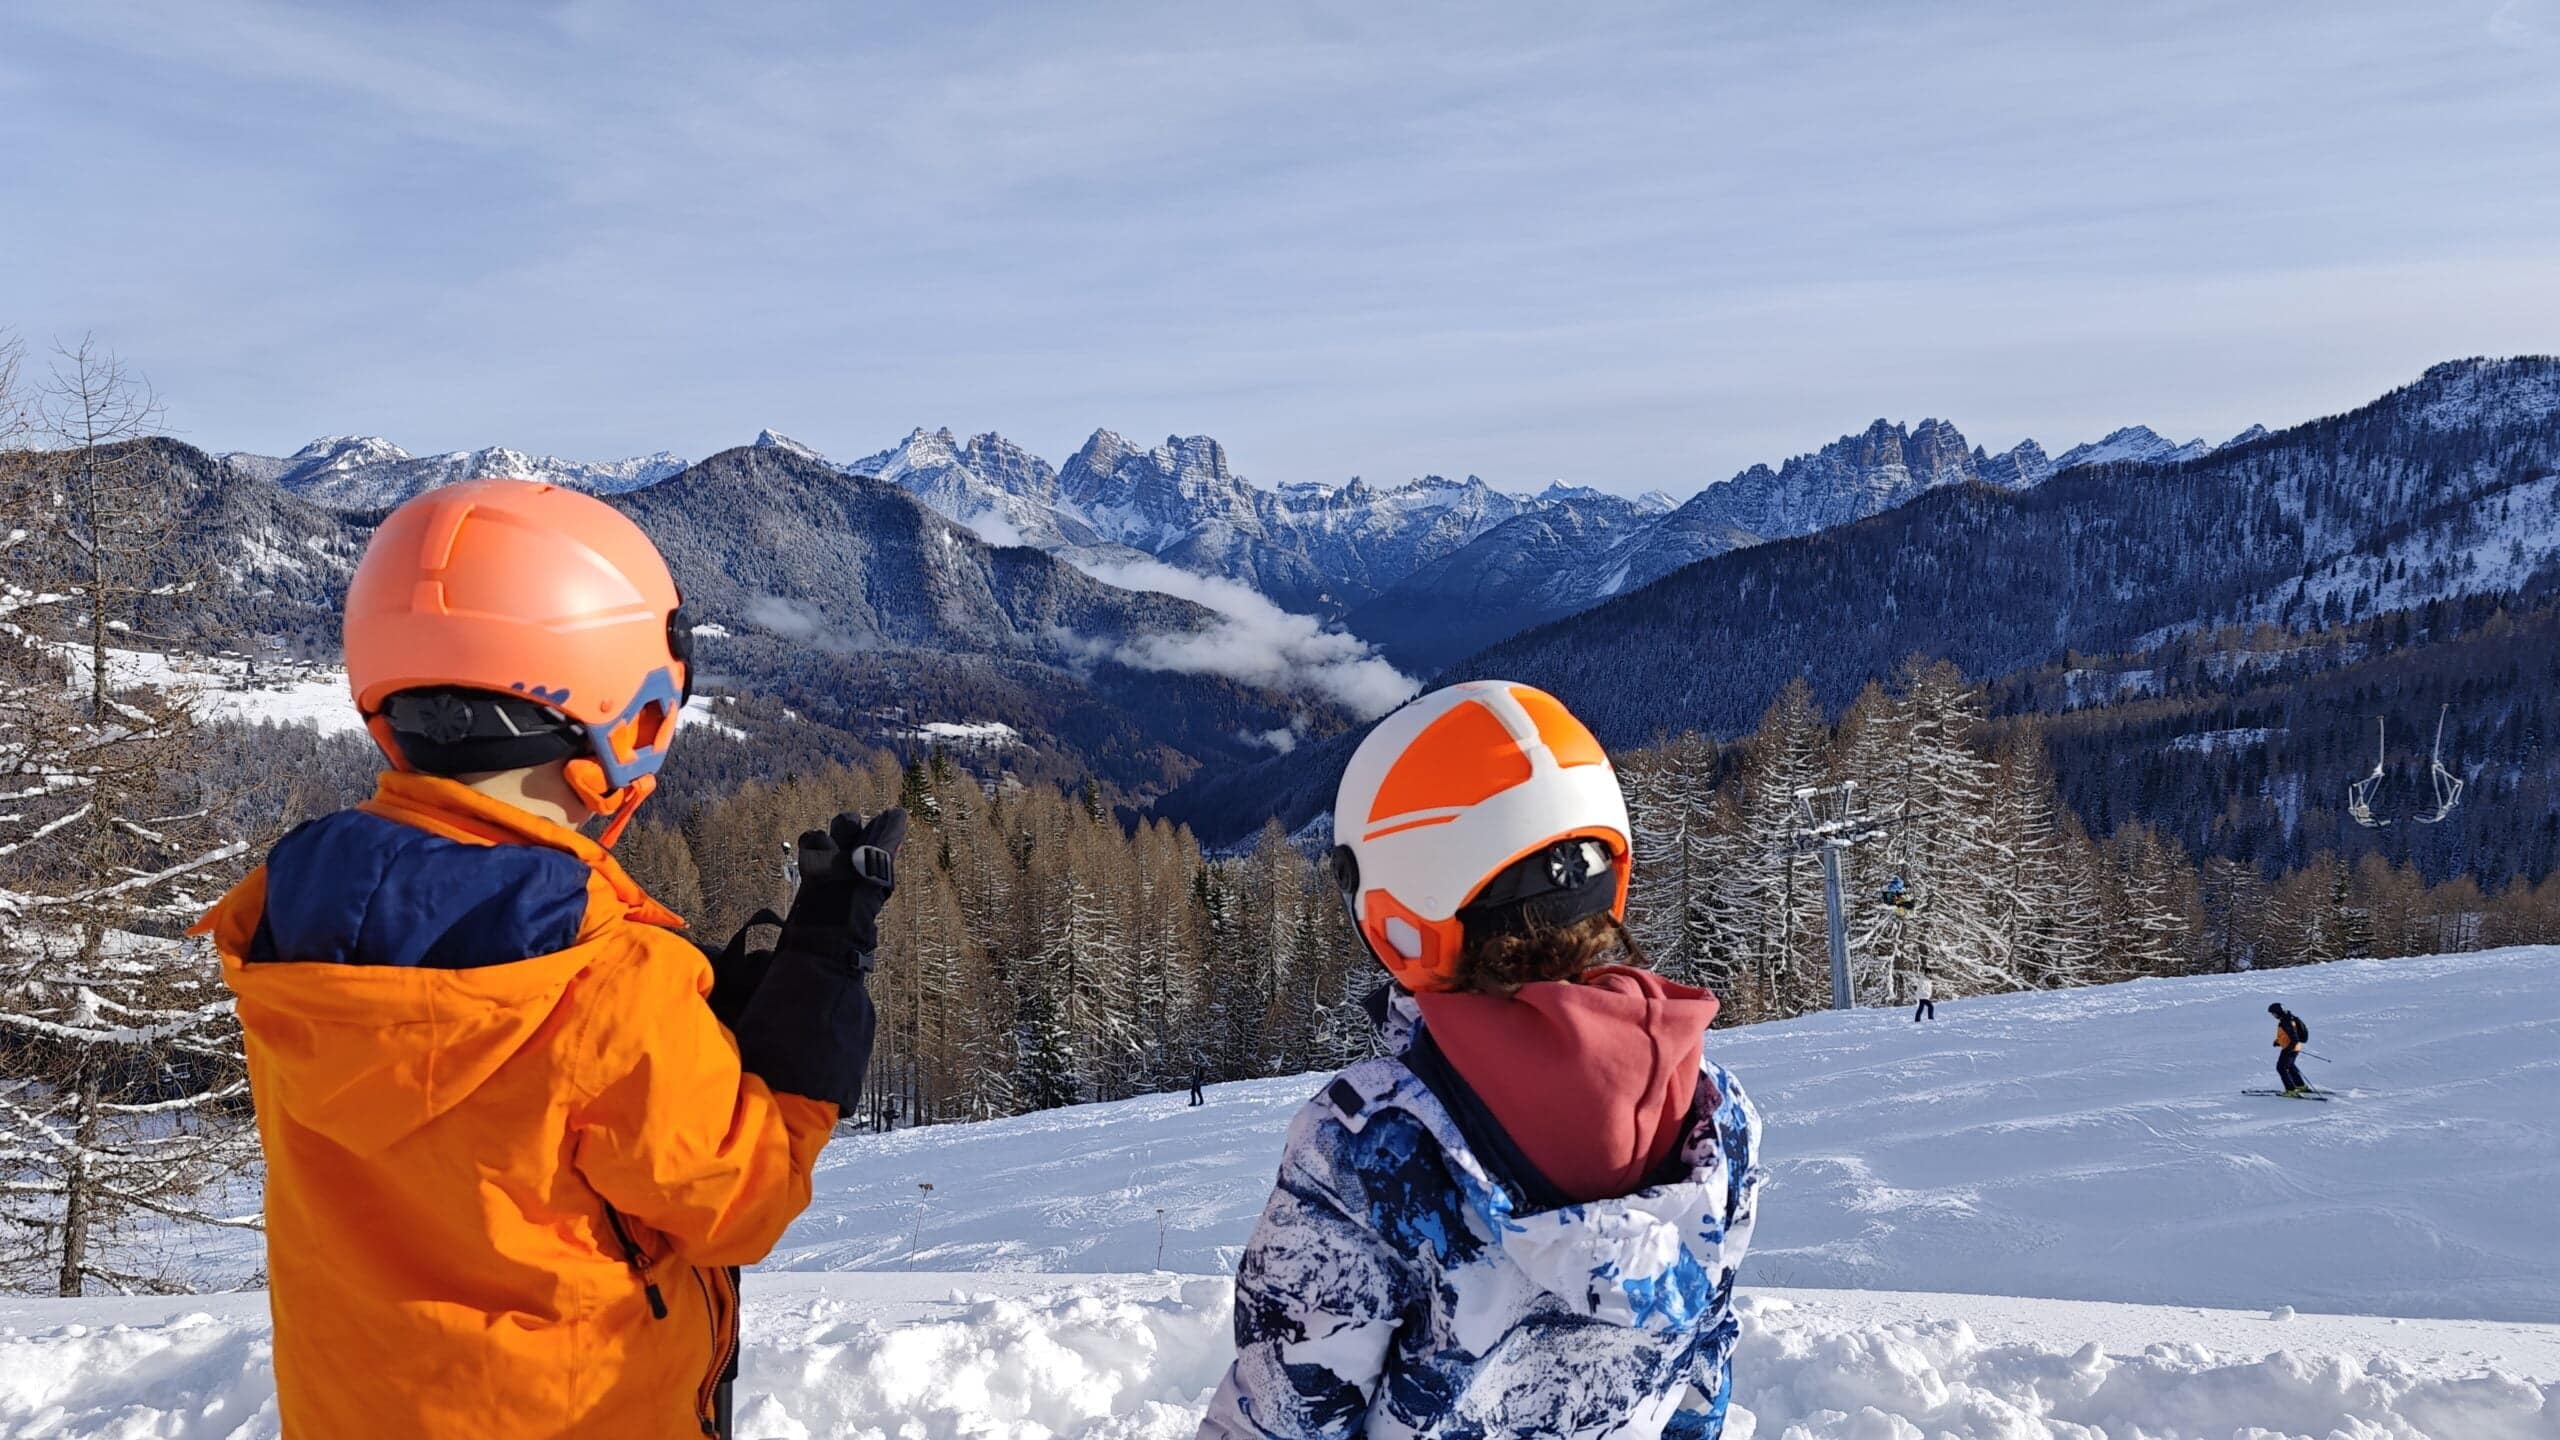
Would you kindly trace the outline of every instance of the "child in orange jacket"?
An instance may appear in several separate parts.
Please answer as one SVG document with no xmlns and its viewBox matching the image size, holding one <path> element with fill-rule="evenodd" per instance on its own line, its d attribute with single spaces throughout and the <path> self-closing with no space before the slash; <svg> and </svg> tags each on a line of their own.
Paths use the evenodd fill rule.
<svg viewBox="0 0 2560 1440">
<path fill-rule="evenodd" d="M 500 479 L 438 489 L 399 508 L 377 530 L 347 597 L 346 652 L 354 699 L 393 768 L 365 805 L 299 827 L 207 919 L 241 1015 L 263 1148 L 278 1404 L 287 1437 L 683 1437 L 724 1436 L 737 1339 L 735 1268 L 762 1258 L 809 1200 L 814 1161 L 867 1067 L 873 1020 L 864 980 L 905 816 L 849 817 L 802 839 L 805 881 L 776 951 L 720 969 L 616 863 L 607 848 L 654 785 L 692 682 L 689 632 L 666 564 L 636 525 L 592 496 Z"/>
</svg>

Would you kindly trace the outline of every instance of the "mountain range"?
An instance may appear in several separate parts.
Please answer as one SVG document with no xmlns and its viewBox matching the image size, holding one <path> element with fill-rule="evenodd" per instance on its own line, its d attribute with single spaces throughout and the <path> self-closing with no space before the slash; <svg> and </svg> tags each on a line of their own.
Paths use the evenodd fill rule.
<svg viewBox="0 0 2560 1440">
<path fill-rule="evenodd" d="M 2052 707 L 2141 695 L 2170 660 L 2144 658 L 2202 630 L 2240 635 L 2211 661 L 2181 652 L 2177 666 L 2244 664 L 2252 636 L 2336 629 L 2461 596 L 2530 597 L 2560 587 L 2560 359 L 2534 358 L 2449 362 L 2357 411 L 2195 452 L 2137 443 L 2024 488 L 1989 483 L 1978 457 L 1958 466 L 1943 442 L 1921 447 L 1949 478 L 1928 484 L 1902 445 L 1910 499 L 1858 521 L 1709 555 L 1636 589 L 1482 648 L 1435 675 L 1433 683 L 1496 676 L 1556 692 L 1614 746 L 1690 731 L 1721 738 L 1747 733 L 1783 685 L 1801 676 L 1833 711 L 1914 654 L 1951 660 L 1986 682 L 2060 663 L 2093 679 L 2086 692 L 2048 685 L 2020 703 Z M 1221 841 L 1276 815 L 1293 829 L 1323 812 L 1348 744 L 1337 742 L 1243 771 L 1204 775 L 1167 798 L 1162 811 Z M 1885 456 L 1884 434 L 1870 430 L 1856 456 Z M 2100 672 L 2073 656 L 2133 656 Z"/>
<path fill-rule="evenodd" d="M 924 724 L 1003 724 L 1046 749 L 1004 763 L 1092 769 L 1220 841 L 1278 814 L 1294 827 L 1320 811 L 1353 728 L 1412 687 L 1368 654 L 1372 643 L 1413 676 L 1505 675 L 1556 690 L 1616 745 L 1690 729 L 1725 737 L 1746 732 L 1781 684 L 1802 675 L 1832 707 L 1915 653 L 1947 657 L 1989 682 L 2096 654 L 2130 656 L 2090 682 L 2117 696 L 2158 648 L 2215 626 L 2321 632 L 2451 597 L 2512 594 L 2548 580 L 2560 544 L 2560 361 L 2455 361 L 2357 411 L 2272 433 L 2258 426 L 2216 446 L 2131 427 L 2051 456 L 2032 440 L 1991 454 L 1943 420 L 1876 423 L 1774 466 L 1754 466 L 1683 501 L 1561 485 L 1515 494 L 1473 478 L 1260 486 L 1238 475 L 1214 438 L 1175 436 L 1148 446 L 1099 430 L 1059 466 L 998 435 L 917 429 L 891 448 L 842 464 L 774 432 L 689 467 L 671 455 L 592 465 L 490 450 L 415 458 L 382 441 L 337 437 L 288 457 L 211 456 L 153 441 L 200 495 L 188 554 L 227 577 L 221 603 L 196 606 L 205 635 L 282 632 L 325 654 L 336 593 L 382 506 L 478 469 L 527 474 L 603 494 L 657 534 L 710 628 L 709 668 L 862 740 L 913 738 Z M 2055 705 L 2050 684 L 2019 704 Z"/>
<path fill-rule="evenodd" d="M 893 484 L 990 543 L 1044 549 L 1109 580 L 1146 583 L 1127 568 L 1143 560 L 1246 585 L 1284 610 L 1339 624 L 1406 670 L 1422 674 L 1521 630 L 1630 591 L 1705 557 L 1870 516 L 1932 489 L 1975 481 L 2026 489 L 2080 463 L 2176 463 L 2214 450 L 2202 440 L 2176 444 L 2139 425 L 2050 459 L 2032 439 L 1996 456 L 1968 444 L 1951 423 L 1933 419 L 1911 426 L 1884 421 L 1774 468 L 1757 465 L 1682 502 L 1658 491 L 1635 497 L 1559 482 L 1533 494 L 1500 490 L 1479 479 L 1427 475 L 1398 485 L 1294 483 L 1265 488 L 1234 472 L 1223 445 L 1208 436 L 1172 436 L 1146 447 L 1100 429 L 1059 467 L 1003 436 L 915 428 L 899 444 L 841 465 L 769 429 L 752 446 Z M 431 486 L 480 475 L 515 474 L 612 496 L 648 488 L 686 468 L 671 454 L 591 464 L 496 448 L 417 458 L 376 437 L 319 439 L 289 458 L 230 454 L 231 463 L 327 509 L 377 511 Z"/>
<path fill-rule="evenodd" d="M 1231 765 L 1268 751 L 1274 736 L 1322 740 L 1359 718 L 1318 686 L 1274 663 L 1227 617 L 1187 599 L 1107 585 L 1039 549 L 992 546 L 889 483 L 853 476 L 777 445 L 728 450 L 655 482 L 604 494 L 647 530 L 667 558 L 696 619 L 705 688 L 776 700 L 799 720 L 834 728 L 859 743 L 907 743 L 956 723 L 1026 738 L 1020 752 L 996 757 L 1009 768 L 1050 775 L 1098 774 L 1137 796 L 1151 795 L 1206 765 Z M 128 471 L 169 492 L 189 521 L 161 561 L 168 579 L 199 582 L 143 615 L 144 629 L 189 649 L 236 649 L 253 637 L 262 650 L 333 661 L 344 588 L 382 511 L 323 507 L 259 467 L 218 459 L 175 440 L 136 441 Z"/>
</svg>

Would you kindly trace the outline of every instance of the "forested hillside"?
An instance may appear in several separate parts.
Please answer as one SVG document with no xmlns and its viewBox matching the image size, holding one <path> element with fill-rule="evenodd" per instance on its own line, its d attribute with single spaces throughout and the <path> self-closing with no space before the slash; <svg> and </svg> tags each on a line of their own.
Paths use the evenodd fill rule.
<svg viewBox="0 0 2560 1440">
<path fill-rule="evenodd" d="M 2064 657 L 2141 649 L 2176 631 L 2263 619 L 2300 627 L 2341 624 L 2439 596 L 2517 591 L 2560 562 L 2560 360 L 2452 362 L 2367 407 L 2167 467 L 2087 465 L 2025 492 L 1974 485 L 1936 491 L 1869 521 L 1705 560 L 1643 590 L 1484 651 L 1443 678 L 1499 676 L 1542 685 L 1590 717 L 1606 741 L 1625 745 L 1692 728 L 1711 734 L 1738 734 L 1790 678 L 1806 678 L 1819 704 L 1836 708 L 1913 652 L 1951 660 L 1976 676 L 2008 676 Z"/>
</svg>

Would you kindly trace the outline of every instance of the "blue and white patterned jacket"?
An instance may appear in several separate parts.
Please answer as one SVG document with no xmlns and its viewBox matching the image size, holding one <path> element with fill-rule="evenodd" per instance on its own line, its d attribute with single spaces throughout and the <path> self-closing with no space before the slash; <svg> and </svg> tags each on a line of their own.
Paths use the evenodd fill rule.
<svg viewBox="0 0 2560 1440">
<path fill-rule="evenodd" d="M 1532 1436 L 1603 1440 L 1713 1440 L 1722 1433 L 1737 1326 L 1730 1305 L 1736 1270 L 1748 1246 L 1760 1181 L 1756 1115 L 1740 1087 L 1718 1065 L 1703 1063 L 1700 1115 L 1683 1144 L 1685 1178 L 1615 1199 L 1531 1213 L 1470 1147 L 1447 1109 L 1405 1060 L 1382 1057 L 1342 1071 L 1292 1121 L 1276 1187 L 1240 1264 L 1236 1300 L 1237 1357 L 1199 1430 L 1203 1440 L 1326 1440 Z M 1410 997 L 1396 991 L 1383 1032 L 1396 1055 L 1408 1052 L 1420 1020 Z"/>
</svg>

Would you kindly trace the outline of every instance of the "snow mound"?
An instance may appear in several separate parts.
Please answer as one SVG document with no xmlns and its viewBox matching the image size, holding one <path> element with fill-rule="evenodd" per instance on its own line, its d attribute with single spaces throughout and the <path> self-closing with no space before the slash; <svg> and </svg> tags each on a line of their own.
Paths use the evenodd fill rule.
<svg viewBox="0 0 2560 1440">
<path fill-rule="evenodd" d="M 2232 1313 L 1977 1299 L 1957 1314 L 1937 1313 L 1936 1297 L 1804 1291 L 1746 1296 L 1729 1440 L 2092 1440 L 2212 1435 L 2268 1440 L 2547 1440 L 2560 1413 L 2560 1385 L 2541 1378 L 2560 1368 L 2560 1332 L 2483 1336 L 2458 1321 L 2404 1328 L 2380 1344 L 2381 1322 L 2304 1321 L 2284 1328 Z M 841 1276 L 749 1277 L 737 1431 L 754 1440 L 965 1436 L 999 1440 L 1176 1440 L 1190 1435 L 1230 1356 L 1230 1283 L 1165 1276 L 1053 1277 Z M 40 1440 L 149 1435 L 170 1440 L 264 1440 L 277 1434 L 264 1305 L 249 1295 L 213 1301 L 25 1301 L 0 1311 L 0 1433 Z"/>
</svg>

